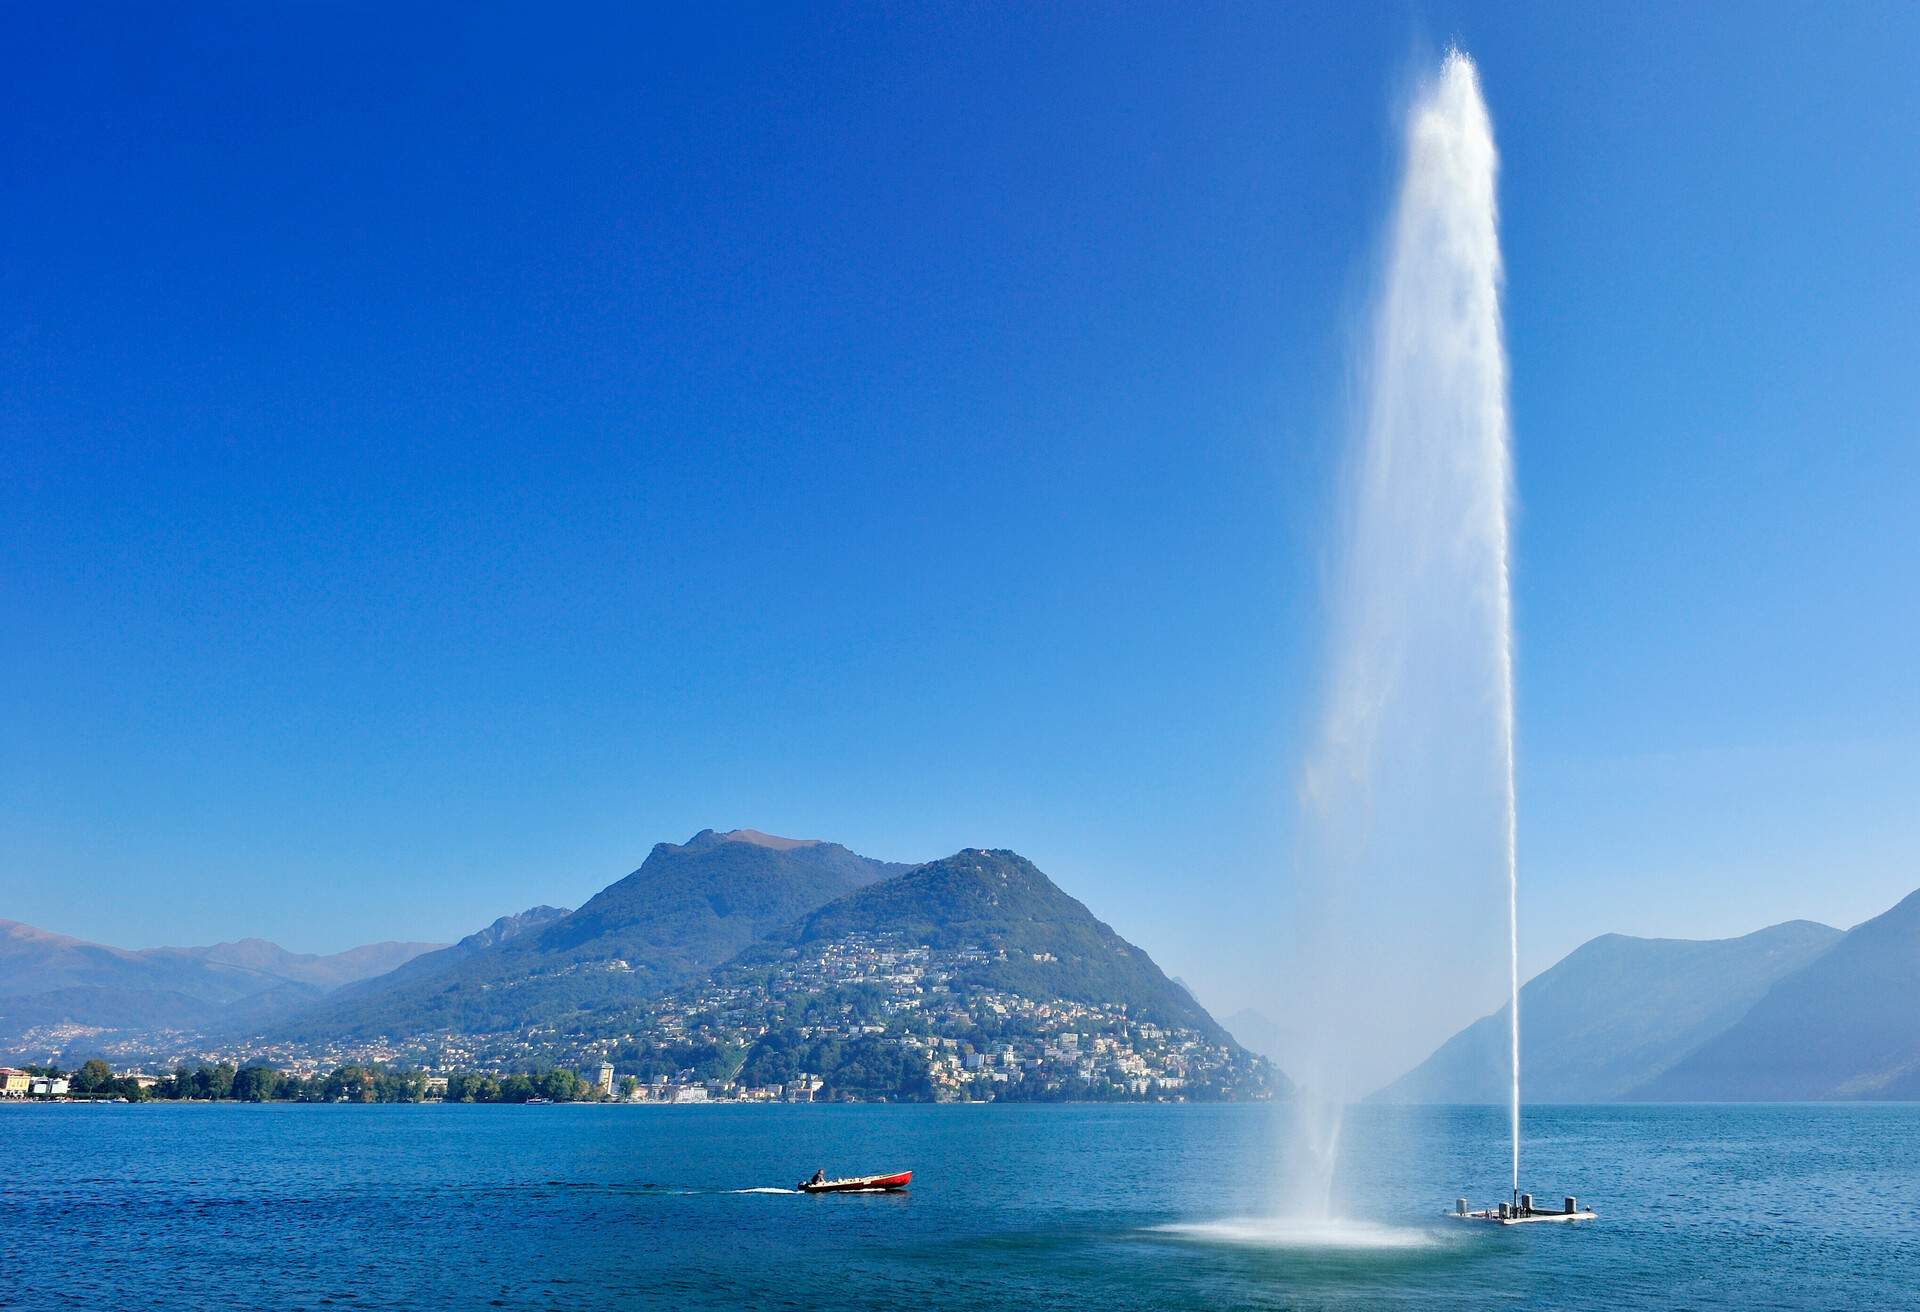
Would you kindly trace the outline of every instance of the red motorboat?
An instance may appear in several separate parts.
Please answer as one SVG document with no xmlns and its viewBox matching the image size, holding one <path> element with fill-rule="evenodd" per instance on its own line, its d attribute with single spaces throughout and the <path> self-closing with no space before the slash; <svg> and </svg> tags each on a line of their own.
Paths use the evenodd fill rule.
<svg viewBox="0 0 1920 1312">
<path fill-rule="evenodd" d="M 805 1193 L 844 1192 L 897 1191 L 907 1187 L 911 1179 L 912 1171 L 907 1171 L 894 1174 L 876 1175 L 835 1179 L 825 1179 L 823 1173 L 816 1173 L 815 1178 L 797 1183 L 796 1189 Z"/>
</svg>

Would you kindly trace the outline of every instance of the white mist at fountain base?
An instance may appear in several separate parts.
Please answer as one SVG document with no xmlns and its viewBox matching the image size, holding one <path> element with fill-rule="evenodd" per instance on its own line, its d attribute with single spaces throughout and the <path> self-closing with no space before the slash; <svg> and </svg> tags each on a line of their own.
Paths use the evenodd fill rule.
<svg viewBox="0 0 1920 1312">
<path fill-rule="evenodd" d="M 1208 1222 L 1172 1223 L 1154 1227 L 1152 1232 L 1195 1243 L 1262 1248 L 1371 1251 L 1419 1249 L 1439 1246 L 1443 1238 L 1431 1230 L 1351 1220 L 1329 1221 L 1301 1221 L 1271 1218 L 1242 1218 Z"/>
<path fill-rule="evenodd" d="M 1511 472 L 1492 127 L 1472 61 L 1453 50 L 1408 108 L 1403 171 L 1382 258 L 1336 545 L 1322 722 L 1302 779 L 1300 842 L 1294 889 L 1299 974 L 1280 1005 L 1301 1036 L 1282 1213 L 1299 1221 L 1331 1222 L 1345 1211 L 1336 1191 L 1346 1107 L 1416 1063 L 1456 1029 L 1517 997 L 1517 849 L 1509 512 Z M 1511 1045 L 1510 1146 L 1517 1189 L 1519 1138 L 1517 1007 Z"/>
</svg>

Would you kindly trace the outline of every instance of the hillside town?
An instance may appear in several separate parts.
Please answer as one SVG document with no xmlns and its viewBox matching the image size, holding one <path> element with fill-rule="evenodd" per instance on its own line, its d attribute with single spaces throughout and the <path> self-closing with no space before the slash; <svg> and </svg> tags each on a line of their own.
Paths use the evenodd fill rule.
<svg viewBox="0 0 1920 1312">
<path fill-rule="evenodd" d="M 661 998 L 595 1018 L 592 1027 L 560 1021 L 511 1034 L 441 1034 L 307 1045 L 274 1040 L 207 1047 L 190 1043 L 140 1056 L 155 1071 L 270 1069 L 289 1090 L 310 1090 L 320 1100 L 356 1099 L 344 1072 L 410 1072 L 419 1078 L 394 1085 L 409 1099 L 501 1100 L 500 1091 L 517 1074 L 561 1070 L 580 1072 L 554 1101 L 591 1099 L 662 1104 L 842 1101 L 1175 1101 L 1267 1098 L 1274 1092 L 1271 1068 L 1220 1034 L 1165 1026 L 1133 1014 L 1124 1002 L 1086 1002 L 987 985 L 1018 963 L 1046 976 L 1050 952 L 1013 964 L 1005 950 L 941 949 L 894 935 L 850 934 L 727 968 Z M 5 1085 L 8 1095 L 60 1097 L 46 1077 L 23 1074 Z M 116 1078 L 153 1082 L 161 1078 L 141 1069 L 119 1071 Z M 625 962 L 586 963 L 573 969 L 622 970 Z M 514 1101 L 541 1100 L 542 1088 L 531 1086 Z"/>
</svg>

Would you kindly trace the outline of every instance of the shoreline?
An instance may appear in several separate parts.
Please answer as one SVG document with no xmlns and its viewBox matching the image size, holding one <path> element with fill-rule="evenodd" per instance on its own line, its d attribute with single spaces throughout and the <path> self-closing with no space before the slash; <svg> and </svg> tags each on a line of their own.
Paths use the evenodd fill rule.
<svg viewBox="0 0 1920 1312">
<path fill-rule="evenodd" d="M 579 1100 L 532 1102 L 471 1101 L 438 1099 L 389 1101 L 268 1099 L 144 1099 L 64 1097 L 0 1099 L 0 1107 L 90 1106 L 157 1107 L 180 1106 L 265 1107 L 509 1107 L 678 1109 L 715 1108 L 881 1107 L 1201 1107 L 1287 1105 L 1291 1099 L 1137 1100 L 1014 1100 L 892 1101 L 878 1100 L 806 1101 L 719 1099 L 681 1103 L 655 1100 Z"/>
</svg>

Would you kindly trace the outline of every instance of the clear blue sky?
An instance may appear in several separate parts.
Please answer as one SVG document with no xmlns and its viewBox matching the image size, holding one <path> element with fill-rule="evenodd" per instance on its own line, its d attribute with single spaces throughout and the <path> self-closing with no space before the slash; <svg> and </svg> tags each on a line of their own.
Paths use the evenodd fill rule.
<svg viewBox="0 0 1920 1312">
<path fill-rule="evenodd" d="M 1478 60 L 1500 141 L 1517 453 L 1523 928 L 1530 971 L 1598 931 L 1720 935 L 1799 915 L 1849 925 L 1920 885 L 1920 415 L 1914 361 L 1920 334 L 1920 10 L 1912 6 L 1253 6 L 788 11 L 491 15 L 349 6 L 13 7 L 0 22 L 0 444 L 0 915 L 129 946 L 260 934 L 311 951 L 382 937 L 450 938 L 536 901 L 576 904 L 638 863 L 654 841 L 743 824 L 913 860 L 981 844 L 1023 851 L 1223 1010 L 1257 1000 L 1311 705 L 1351 359 L 1394 173 L 1397 109 L 1412 75 L 1453 38 Z"/>
</svg>

